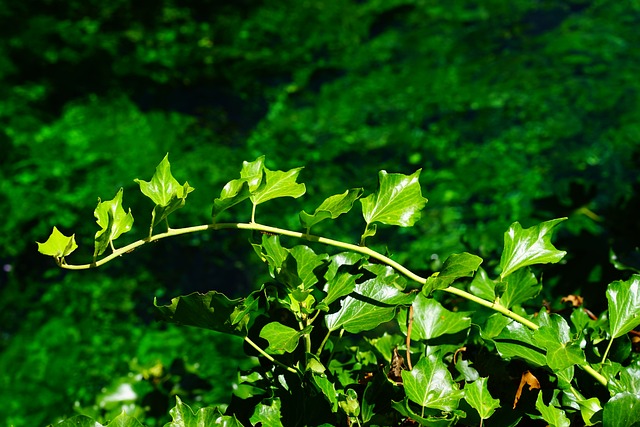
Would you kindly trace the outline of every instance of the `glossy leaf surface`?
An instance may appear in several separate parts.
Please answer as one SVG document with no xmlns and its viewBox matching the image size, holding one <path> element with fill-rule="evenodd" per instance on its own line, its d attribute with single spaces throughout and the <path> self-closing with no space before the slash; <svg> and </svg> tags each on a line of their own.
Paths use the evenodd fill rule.
<svg viewBox="0 0 640 427">
<path fill-rule="evenodd" d="M 455 313 L 446 309 L 439 302 L 420 293 L 413 302 L 413 322 L 411 334 L 411 340 L 426 340 L 438 337 L 445 334 L 452 334 L 467 329 L 471 324 L 471 318 L 465 313 Z M 406 309 L 397 317 L 402 331 L 406 334 L 407 329 L 406 324 Z"/>
<path fill-rule="evenodd" d="M 302 330 L 296 330 L 278 322 L 271 322 L 264 326 L 260 332 L 259 337 L 266 339 L 269 343 L 269 347 L 265 350 L 269 353 L 274 354 L 282 354 L 285 352 L 291 353 L 295 350 L 301 337 L 311 331 L 312 326 L 308 326 Z"/>
<path fill-rule="evenodd" d="M 577 343 L 573 343 L 571 339 L 569 325 L 562 317 L 556 314 L 548 315 L 544 312 L 541 312 L 539 317 L 540 328 L 533 333 L 533 337 L 536 344 L 546 350 L 546 360 L 549 367 L 555 371 L 560 371 L 577 364 L 586 364 L 584 352 Z"/>
<path fill-rule="evenodd" d="M 565 411 L 562 410 L 552 405 L 546 406 L 542 399 L 542 394 L 543 393 L 539 392 L 536 402 L 536 408 L 541 414 L 543 419 L 547 422 L 550 427 L 569 427 L 571 423 L 567 417 Z"/>
<path fill-rule="evenodd" d="M 411 371 L 406 370 L 402 371 L 402 377 L 405 390 L 408 398 L 419 405 L 424 407 L 438 409 L 445 411 L 454 411 L 458 406 L 459 400 L 463 397 L 464 393 L 453 380 L 445 364 L 436 355 L 430 355 L 421 358 Z"/>
<path fill-rule="evenodd" d="M 498 407 L 500 409 L 500 404 L 499 400 L 492 397 L 488 389 L 487 382 L 488 378 L 479 378 L 471 383 L 466 383 L 464 389 L 465 394 L 464 397 L 471 407 L 478 411 L 480 418 L 484 420 L 490 418 Z"/>
<path fill-rule="evenodd" d="M 282 427 L 283 425 L 280 419 L 281 417 L 281 403 L 280 399 L 276 398 L 274 399 L 267 399 L 257 405 L 250 419 L 252 425 L 260 425 L 263 427 Z"/>
<path fill-rule="evenodd" d="M 478 269 L 483 260 L 479 257 L 465 252 L 460 254 L 451 254 L 445 261 L 441 271 L 429 277 L 423 287 L 423 292 L 428 295 L 434 290 L 444 289 L 459 278 L 472 276 L 474 272 Z"/>
<path fill-rule="evenodd" d="M 504 247 L 500 262 L 500 277 L 504 278 L 520 268 L 534 264 L 555 263 L 561 260 L 567 252 L 557 250 L 550 241 L 553 228 L 559 223 L 567 218 L 562 218 L 544 222 L 536 226 L 525 229 L 517 222 L 513 223 L 508 230 L 504 234 Z"/>
<path fill-rule="evenodd" d="M 306 191 L 305 184 L 295 182 L 302 168 L 297 168 L 286 171 L 274 171 L 264 168 L 264 177 L 260 185 L 255 191 L 251 191 L 250 198 L 254 205 L 258 205 L 272 199 L 283 197 L 291 197 L 296 198 L 302 196 Z"/>
<path fill-rule="evenodd" d="M 609 284 L 606 293 L 609 309 L 610 333 L 614 339 L 629 332 L 640 324 L 640 275 L 633 275 L 628 281 L 616 281 Z"/>
<path fill-rule="evenodd" d="M 45 255 L 52 256 L 57 259 L 61 259 L 70 254 L 78 247 L 75 241 L 75 234 L 70 236 L 66 236 L 63 234 L 54 226 L 52 232 L 47 240 L 43 243 L 37 243 L 39 252 Z"/>
<path fill-rule="evenodd" d="M 360 200 L 362 204 L 363 215 L 367 225 L 377 222 L 390 225 L 396 225 L 405 227 L 413 225 L 420 217 L 420 212 L 428 200 L 422 196 L 419 180 L 421 169 L 410 175 L 392 173 L 390 174 L 385 171 L 379 171 L 379 186 L 376 192 Z"/>
<path fill-rule="evenodd" d="M 249 198 L 252 191 L 256 191 L 262 181 L 263 177 L 264 160 L 265 156 L 262 156 L 251 162 L 244 161 L 240 174 L 240 178 L 228 182 L 223 188 L 219 197 L 214 200 L 212 211 L 212 217 L 215 219 L 220 213 L 241 202 Z"/>
<path fill-rule="evenodd" d="M 530 300 L 539 294 L 542 288 L 535 276 L 529 268 L 522 268 L 517 270 L 504 279 L 502 284 L 503 292 L 500 296 L 500 303 L 505 307 L 510 308 L 514 306 Z"/>
<path fill-rule="evenodd" d="M 504 327 L 499 335 L 495 337 L 494 342 L 499 353 L 504 358 L 520 358 L 526 360 L 534 366 L 544 366 L 546 363 L 546 356 L 544 351 L 538 347 L 536 342 L 533 337 L 534 332 L 517 322 L 512 321 Z"/>
<path fill-rule="evenodd" d="M 640 397 L 639 395 L 627 392 L 623 392 L 614 395 L 604 406 L 603 411 L 603 425 L 609 427 L 636 427 L 640 422 Z"/>
<path fill-rule="evenodd" d="M 300 212 L 299 216 L 301 224 L 307 231 L 316 224 L 326 219 L 335 219 L 341 215 L 350 211 L 355 201 L 360 198 L 363 192 L 363 188 L 356 188 L 354 189 L 350 189 L 343 193 L 331 196 L 323 201 L 319 207 L 315 210 L 313 214 L 309 214 L 304 211 Z"/>
<path fill-rule="evenodd" d="M 95 247 L 94 256 L 98 256 L 102 254 L 110 244 L 122 234 L 131 230 L 134 220 L 130 208 L 127 213 L 122 206 L 123 189 L 121 187 L 113 200 L 101 202 L 99 199 L 98 205 L 94 212 L 98 225 L 102 228 L 95 235 Z"/>
<path fill-rule="evenodd" d="M 166 424 L 165 427 L 198 427 L 210 425 L 218 425 L 216 422 L 221 415 L 219 411 L 215 408 L 210 407 L 200 408 L 195 414 L 188 405 L 182 402 L 180 398 L 176 395 L 176 406 L 169 411 L 172 418 L 172 421 Z"/>
</svg>

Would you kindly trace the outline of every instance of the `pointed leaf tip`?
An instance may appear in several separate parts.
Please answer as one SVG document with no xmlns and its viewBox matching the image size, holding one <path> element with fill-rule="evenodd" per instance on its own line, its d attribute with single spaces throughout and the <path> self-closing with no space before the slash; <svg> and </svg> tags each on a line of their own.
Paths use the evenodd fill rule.
<svg viewBox="0 0 640 427">
<path fill-rule="evenodd" d="M 541 223 L 538 225 L 524 230 L 518 222 L 513 223 L 504 235 L 504 247 L 500 263 L 501 272 L 500 277 L 503 278 L 523 267 L 535 264 L 555 263 L 561 260 L 567 252 L 557 250 L 553 245 L 550 240 L 553 228 L 559 223 L 568 218 L 560 218 Z"/>
<path fill-rule="evenodd" d="M 131 230 L 134 220 L 130 209 L 126 214 L 122 205 L 123 190 L 121 187 L 113 200 L 101 202 L 99 198 L 98 205 L 94 212 L 98 225 L 102 228 L 95 235 L 95 247 L 94 256 L 102 255 L 109 245 L 122 234 Z"/>
<path fill-rule="evenodd" d="M 39 252 L 45 255 L 52 256 L 58 260 L 59 260 L 70 254 L 78 247 L 75 241 L 75 233 L 70 236 L 66 236 L 63 234 L 54 225 L 52 232 L 46 242 L 42 243 L 37 242 Z"/>
</svg>

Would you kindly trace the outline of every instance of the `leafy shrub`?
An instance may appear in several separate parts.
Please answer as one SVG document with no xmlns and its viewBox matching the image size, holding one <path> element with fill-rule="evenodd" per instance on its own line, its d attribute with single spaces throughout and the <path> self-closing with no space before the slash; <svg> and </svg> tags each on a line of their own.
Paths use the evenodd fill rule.
<svg viewBox="0 0 640 427">
<path fill-rule="evenodd" d="M 450 255 L 437 272 L 423 278 L 392 258 L 367 246 L 385 225 L 414 226 L 426 203 L 419 181 L 420 170 L 408 175 L 380 171 L 378 189 L 364 197 L 360 187 L 326 198 L 315 210 L 298 214 L 303 232 L 258 223 L 261 204 L 277 199 L 302 197 L 306 185 L 296 182 L 301 168 L 274 172 L 265 166 L 263 157 L 244 163 L 239 177 L 227 183 L 213 203 L 213 223 L 183 228 L 170 228 L 169 220 L 195 189 L 174 179 L 166 156 L 149 182 L 136 179 L 142 192 L 154 202 L 149 230 L 142 239 L 116 249 L 114 241 L 132 228 L 133 215 L 124 208 L 122 189 L 112 200 L 100 201 L 95 211 L 98 227 L 93 256 L 87 264 L 69 264 L 66 259 L 77 247 L 75 235 L 67 236 L 55 228 L 47 241 L 38 245 L 41 253 L 52 256 L 60 267 L 72 270 L 97 268 L 151 242 L 184 234 L 227 229 L 250 230 L 253 250 L 266 265 L 271 278 L 244 297 L 231 298 L 216 290 L 177 297 L 165 305 L 156 303 L 157 312 L 164 321 L 211 330 L 243 338 L 246 354 L 258 357 L 259 365 L 238 371 L 238 381 L 228 408 L 203 407 L 195 413 L 179 399 L 170 413 L 173 419 L 167 426 L 224 425 L 482 425 L 486 421 L 496 425 L 531 424 L 532 420 L 555 426 L 567 426 L 574 422 L 587 425 L 632 426 L 640 422 L 640 365 L 629 336 L 640 323 L 640 274 L 609 284 L 606 294 L 609 309 L 597 316 L 583 308 L 579 295 L 564 295 L 565 308 L 556 312 L 536 299 L 544 287 L 539 277 L 540 265 L 558 263 L 566 254 L 551 243 L 552 232 L 565 218 L 549 220 L 528 228 L 514 222 L 504 234 L 504 247 L 495 268 L 482 269 L 483 258 L 466 252 Z M 365 224 L 357 244 L 310 234 L 319 223 L 348 213 L 359 199 Z M 249 199 L 251 205 L 250 222 L 219 222 L 220 214 Z M 123 412 L 108 425 L 140 426 L 139 422 Z M 95 421 L 80 415 L 59 425 L 92 425 Z M 284 246 L 283 241 L 306 240 L 308 245 Z"/>
</svg>

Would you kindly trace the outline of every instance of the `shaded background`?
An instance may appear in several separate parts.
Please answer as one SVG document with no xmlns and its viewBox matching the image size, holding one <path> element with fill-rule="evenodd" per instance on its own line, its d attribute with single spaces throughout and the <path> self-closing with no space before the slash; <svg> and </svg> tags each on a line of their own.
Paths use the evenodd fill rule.
<svg viewBox="0 0 640 427">
<path fill-rule="evenodd" d="M 92 215 L 98 197 L 108 201 L 124 186 L 124 206 L 133 208 L 134 231 L 120 239 L 125 243 L 145 234 L 150 218 L 150 202 L 140 195 L 133 178 L 148 180 L 165 153 L 169 151 L 174 177 L 197 188 L 171 224 L 176 227 L 208 223 L 211 205 L 224 183 L 237 176 L 242 162 L 266 154 L 268 168 L 282 170 L 305 165 L 299 181 L 307 183 L 308 193 L 303 199 L 260 205 L 257 221 L 298 230 L 297 211 L 314 209 L 325 197 L 359 185 L 374 191 L 379 170 L 408 173 L 422 167 L 423 193 L 430 199 L 421 221 L 412 229 L 381 228 L 371 244 L 418 272 L 435 271 L 449 254 L 466 250 L 482 256 L 489 271 L 498 264 L 504 230 L 516 219 L 526 228 L 546 219 L 569 216 L 557 234 L 556 246 L 569 252 L 565 262 L 544 272 L 545 290 L 533 307 L 571 293 L 582 294 L 592 312 L 606 308 L 605 285 L 630 273 L 616 270 L 609 259 L 612 250 L 625 265 L 639 267 L 640 105 L 640 7 L 637 2 L 570 0 L 566 1 L 374 0 L 110 1 L 68 1 L 26 0 L 19 2 L 0 1 L 0 255 L 0 425 L 38 426 L 81 412 L 105 420 L 120 412 L 123 404 L 149 426 L 164 423 L 176 392 L 191 406 L 226 404 L 237 365 L 245 363 L 238 341 L 205 331 L 163 326 L 153 321 L 152 301 L 212 288 L 236 296 L 256 287 L 263 273 L 242 233 L 186 236 L 148 247 L 96 271 L 64 273 L 36 251 L 35 241 L 44 241 L 55 224 L 65 234 L 75 233 L 80 248 L 69 260 L 80 264 L 90 259 L 96 226 Z M 356 242 L 364 225 L 355 211 L 333 224 L 318 224 L 317 233 Z M 226 218 L 247 221 L 251 209 L 237 207 Z"/>
</svg>

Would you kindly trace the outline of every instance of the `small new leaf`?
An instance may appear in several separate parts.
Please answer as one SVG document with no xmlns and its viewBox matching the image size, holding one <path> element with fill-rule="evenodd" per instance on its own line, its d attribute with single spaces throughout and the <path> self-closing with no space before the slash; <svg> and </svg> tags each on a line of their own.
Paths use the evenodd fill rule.
<svg viewBox="0 0 640 427">
<path fill-rule="evenodd" d="M 396 225 L 404 227 L 412 226 L 420 218 L 421 212 L 428 199 L 422 197 L 420 185 L 418 180 L 421 170 L 417 170 L 414 174 L 408 175 L 394 173 L 390 174 L 385 171 L 379 171 L 379 186 L 376 192 L 360 200 L 362 204 L 363 215 L 369 231 L 369 224 L 376 222 L 391 225 Z M 367 236 L 363 235 L 363 240 Z"/>
<path fill-rule="evenodd" d="M 499 277 L 504 278 L 518 269 L 529 265 L 545 263 L 555 263 L 561 260 L 567 252 L 557 250 L 550 241 L 553 228 L 559 223 L 567 219 L 565 217 L 544 222 L 531 228 L 523 229 L 518 222 L 513 223 L 504 235 L 504 247 L 500 262 L 501 273 Z"/>
<path fill-rule="evenodd" d="M 215 219 L 222 212 L 239 203 L 249 198 L 251 194 L 259 187 L 263 179 L 264 161 L 265 156 L 262 156 L 251 162 L 244 161 L 240 174 L 240 179 L 236 179 L 229 182 L 224 186 L 219 198 L 215 198 L 211 216 Z"/>
<path fill-rule="evenodd" d="M 52 256 L 56 259 L 57 262 L 61 262 L 64 257 L 72 253 L 77 247 L 75 240 L 75 234 L 68 236 L 63 235 L 54 225 L 52 232 L 46 242 L 42 243 L 37 242 L 39 252 L 45 255 Z"/>
<path fill-rule="evenodd" d="M 355 201 L 364 193 L 362 188 L 348 189 L 345 193 L 331 196 L 322 202 L 320 206 L 315 210 L 314 214 L 309 214 L 304 211 L 300 212 L 299 216 L 301 224 L 308 232 L 312 226 L 326 219 L 335 219 L 339 216 L 350 211 Z"/>
<path fill-rule="evenodd" d="M 101 227 L 101 230 L 97 231 L 95 235 L 95 246 L 94 257 L 102 255 L 108 246 L 123 233 L 130 231 L 134 220 L 130 210 L 125 213 L 122 204 L 123 189 L 121 187 L 113 200 L 101 202 L 99 198 L 98 204 L 94 212 L 97 224 Z"/>
</svg>

